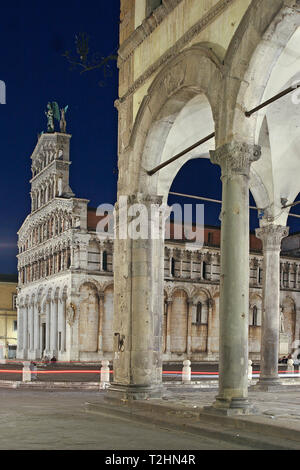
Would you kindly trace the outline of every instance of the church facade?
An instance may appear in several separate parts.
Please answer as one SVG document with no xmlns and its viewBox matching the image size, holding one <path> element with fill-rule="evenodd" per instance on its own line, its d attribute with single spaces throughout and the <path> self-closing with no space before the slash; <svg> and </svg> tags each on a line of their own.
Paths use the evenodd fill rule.
<svg viewBox="0 0 300 470">
<path fill-rule="evenodd" d="M 108 237 L 99 236 L 97 229 L 98 218 L 95 209 L 88 207 L 88 200 L 75 197 L 69 185 L 70 149 L 70 134 L 54 132 L 41 135 L 32 155 L 31 210 L 18 232 L 18 340 L 17 357 L 21 359 L 39 359 L 46 355 L 62 361 L 99 361 L 103 359 L 113 359 L 115 335 L 113 330 L 114 302 L 114 271 L 119 269 L 114 264 L 114 241 Z M 165 240 L 164 257 L 164 309 L 162 321 L 162 345 L 164 361 L 181 361 L 187 358 L 193 361 L 217 361 L 219 350 L 219 295 L 220 273 L 220 228 L 206 226 L 204 232 L 204 246 L 196 251 L 192 243 L 174 239 Z M 281 313 L 280 336 L 280 355 L 291 353 L 299 337 L 300 325 L 300 259 L 297 255 L 298 237 L 294 235 L 285 239 L 280 264 L 280 295 Z M 260 358 L 262 305 L 263 259 L 261 241 L 250 233 L 249 358 L 255 360 Z"/>
</svg>

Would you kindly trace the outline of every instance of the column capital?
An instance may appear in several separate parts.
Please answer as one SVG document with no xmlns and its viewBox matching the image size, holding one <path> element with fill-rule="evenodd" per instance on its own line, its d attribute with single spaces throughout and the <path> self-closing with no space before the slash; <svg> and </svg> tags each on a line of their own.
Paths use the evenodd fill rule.
<svg viewBox="0 0 300 470">
<path fill-rule="evenodd" d="M 269 224 L 255 230 L 256 237 L 262 240 L 263 244 L 263 250 L 280 250 L 281 244 L 282 239 L 288 236 L 289 232 L 289 227 L 279 225 Z"/>
<path fill-rule="evenodd" d="M 246 143 L 234 142 L 230 142 L 220 147 L 213 151 L 210 152 L 211 163 L 220 165 L 222 170 L 222 176 L 243 175 L 249 177 L 251 163 L 258 160 L 261 155 L 261 146 Z"/>
</svg>

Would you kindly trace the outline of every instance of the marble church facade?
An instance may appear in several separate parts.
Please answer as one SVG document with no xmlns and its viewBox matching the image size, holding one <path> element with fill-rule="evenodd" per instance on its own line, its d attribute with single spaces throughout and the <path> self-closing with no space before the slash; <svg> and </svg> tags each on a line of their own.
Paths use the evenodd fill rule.
<svg viewBox="0 0 300 470">
<path fill-rule="evenodd" d="M 114 344 L 113 317 L 114 313 L 114 279 L 113 244 L 112 240 L 98 236 L 96 230 L 98 219 L 95 209 L 88 207 L 88 200 L 76 198 L 69 185 L 70 152 L 69 147 L 71 135 L 55 133 L 41 135 L 32 156 L 32 168 L 31 191 L 32 209 L 18 232 L 19 240 L 18 271 L 19 275 L 18 294 L 18 341 L 17 358 L 38 359 L 45 355 L 64 361 L 94 361 L 113 358 Z M 181 361 L 186 358 L 196 361 L 218 361 L 219 340 L 220 228 L 205 226 L 204 245 L 201 250 L 195 250 L 190 242 L 166 240 L 164 257 L 164 301 L 162 353 L 164 361 Z M 284 254 L 280 261 L 280 293 L 281 315 L 280 354 L 291 353 L 294 341 L 299 340 L 300 322 L 300 259 L 295 253 L 295 235 L 284 240 Z M 249 332 L 249 357 L 255 360 L 260 358 L 262 302 L 263 259 L 261 242 L 251 233 L 250 238 Z"/>
</svg>

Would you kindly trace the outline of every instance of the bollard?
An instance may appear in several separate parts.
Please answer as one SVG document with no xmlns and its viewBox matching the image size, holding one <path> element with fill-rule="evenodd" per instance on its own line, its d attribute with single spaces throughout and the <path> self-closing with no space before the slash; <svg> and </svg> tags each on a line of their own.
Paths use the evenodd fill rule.
<svg viewBox="0 0 300 470">
<path fill-rule="evenodd" d="M 100 377 L 100 388 L 103 389 L 107 388 L 107 387 L 109 384 L 110 380 L 110 376 L 109 361 L 107 360 L 102 360 L 101 362 L 102 368 L 101 366 Z"/>
<path fill-rule="evenodd" d="M 25 382 L 31 382 L 31 362 L 29 361 L 24 361 L 23 364 L 22 377 L 22 381 Z"/>
<path fill-rule="evenodd" d="M 183 361 L 182 378 L 182 382 L 185 383 L 190 383 L 191 381 L 191 369 L 190 364 L 191 366 L 191 361 L 189 360 L 185 360 Z"/>
<path fill-rule="evenodd" d="M 4 346 L 2 345 L 0 345 L 0 364 L 6 364 L 6 360 L 4 356 Z"/>
<path fill-rule="evenodd" d="M 35 362 L 31 362 L 30 364 L 31 376 L 31 381 L 36 380 L 37 380 L 37 366 Z"/>
<path fill-rule="evenodd" d="M 251 381 L 252 381 L 252 374 L 253 370 L 252 365 L 252 360 L 248 360 L 248 380 Z"/>
<path fill-rule="evenodd" d="M 294 371 L 294 363 L 293 359 L 288 359 L 287 364 L 287 369 L 285 369 L 289 372 L 293 373 Z"/>
</svg>

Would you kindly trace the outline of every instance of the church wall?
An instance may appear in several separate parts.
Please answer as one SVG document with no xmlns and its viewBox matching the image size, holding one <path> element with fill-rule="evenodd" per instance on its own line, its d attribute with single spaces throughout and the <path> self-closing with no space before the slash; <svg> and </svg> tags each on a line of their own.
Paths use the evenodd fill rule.
<svg viewBox="0 0 300 470">
<path fill-rule="evenodd" d="M 19 309 L 22 314 L 27 305 L 28 332 L 32 329 L 35 338 L 36 324 L 31 315 L 31 305 L 34 304 L 34 316 L 39 316 L 39 342 L 35 339 L 31 351 L 30 344 L 30 334 L 27 339 L 28 347 L 26 353 L 19 347 L 19 358 L 39 359 L 42 354 L 42 333 L 41 324 L 47 322 L 47 308 L 49 308 L 49 318 L 52 322 L 54 310 L 58 309 L 57 326 L 57 360 L 99 361 L 104 358 L 112 359 L 113 349 L 113 282 L 112 273 L 100 272 L 88 274 L 80 271 L 66 274 L 57 274 L 42 282 L 34 282 L 22 287 L 19 294 Z M 181 361 L 188 357 L 193 361 L 217 361 L 219 344 L 219 280 L 216 274 L 213 280 L 199 279 L 199 271 L 195 273 L 195 278 L 187 277 L 189 270 L 187 264 L 180 274 L 180 269 L 175 272 L 176 276 L 170 277 L 169 272 L 171 250 L 165 257 L 165 307 L 163 319 L 163 361 Z M 292 352 L 292 344 L 299 338 L 300 320 L 300 296 L 299 283 L 296 288 L 281 289 L 281 303 L 283 315 L 283 339 L 288 338 L 288 349 Z M 262 285 L 258 284 L 250 288 L 249 305 L 249 357 L 253 360 L 259 360 L 261 333 L 262 305 Z M 198 303 L 203 305 L 201 322 L 197 324 L 196 316 Z M 18 334 L 18 343 L 24 343 L 21 317 Z M 257 308 L 256 320 L 253 319 L 254 306 Z M 51 355 L 55 351 L 49 347 L 46 352 Z M 254 255 L 255 259 L 260 262 L 261 256 Z M 165 249 L 170 249 L 173 244 L 169 244 Z M 74 316 L 70 306 L 74 305 Z M 211 257 L 212 262 L 216 263 L 215 258 Z M 52 327 L 49 323 L 49 335 Z M 256 276 L 252 283 L 257 283 Z M 206 247 L 207 252 L 213 251 Z"/>
</svg>

